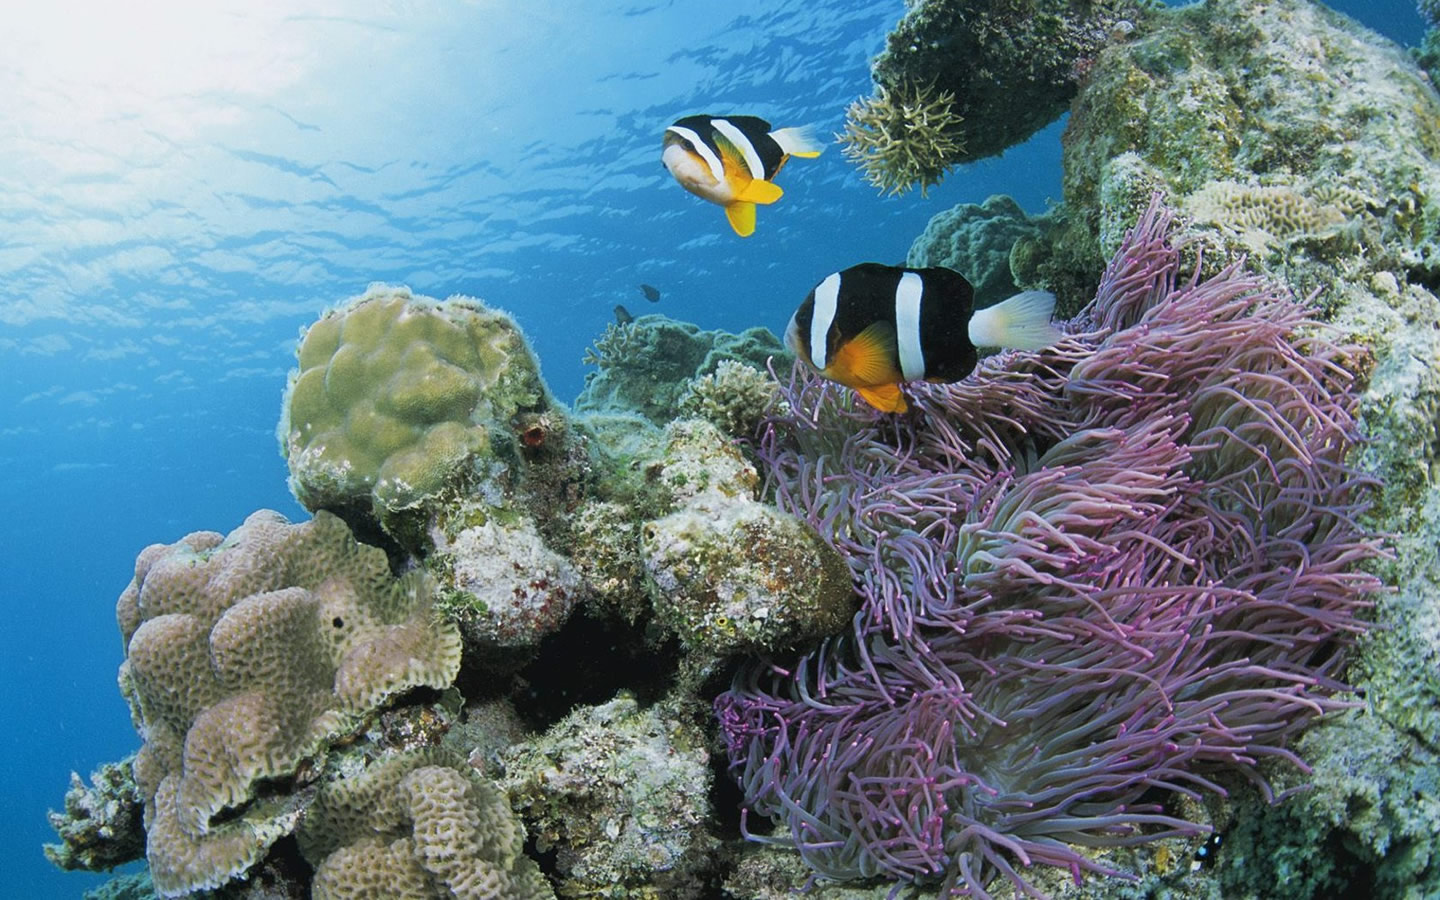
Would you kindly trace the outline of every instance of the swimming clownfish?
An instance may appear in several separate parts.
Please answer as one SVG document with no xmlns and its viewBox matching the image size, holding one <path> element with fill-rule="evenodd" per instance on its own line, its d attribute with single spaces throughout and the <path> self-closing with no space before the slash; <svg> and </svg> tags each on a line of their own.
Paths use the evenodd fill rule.
<svg viewBox="0 0 1440 900">
<path fill-rule="evenodd" d="M 961 274 L 943 267 L 914 269 L 865 262 L 830 275 L 813 288 L 790 319 L 785 342 L 803 362 L 828 379 L 856 390 L 870 405 L 885 412 L 903 412 L 909 407 L 898 385 L 910 381 L 955 382 L 973 371 L 978 361 L 977 346 L 1036 350 L 1058 341 L 1064 335 L 1050 323 L 1056 297 L 1048 292 L 1030 290 L 972 314 L 973 288 Z"/>
<path fill-rule="evenodd" d="M 742 237 L 749 237 L 755 230 L 755 204 L 773 204 L 784 192 L 771 181 L 790 157 L 814 158 L 824 150 L 805 126 L 772 130 L 769 121 L 753 116 L 722 116 L 697 115 L 683 118 L 666 129 L 661 159 L 674 178 L 689 192 L 724 207 L 730 226 Z"/>
</svg>

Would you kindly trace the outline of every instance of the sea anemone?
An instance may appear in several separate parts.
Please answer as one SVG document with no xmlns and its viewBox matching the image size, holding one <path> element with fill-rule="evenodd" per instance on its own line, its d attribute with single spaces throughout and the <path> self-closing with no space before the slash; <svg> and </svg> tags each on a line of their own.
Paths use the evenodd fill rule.
<svg viewBox="0 0 1440 900">
<path fill-rule="evenodd" d="M 986 897 L 996 876 L 1037 897 L 1021 870 L 1036 863 L 1115 875 L 1081 848 L 1125 846 L 1205 830 L 1166 805 L 1176 795 L 1223 794 L 1214 773 L 1239 769 L 1269 796 L 1255 763 L 1267 755 L 1305 766 L 1285 745 L 1311 718 L 1338 706 L 1339 672 L 1378 582 L 1355 567 L 1383 550 L 1357 523 L 1374 483 L 1344 464 L 1358 437 L 1346 351 L 1325 339 L 1305 302 L 1233 264 L 1207 280 L 1180 277 L 1169 214 L 1157 199 L 1124 240 L 1092 302 L 1053 349 L 991 356 L 963 383 L 913 387 L 917 415 L 902 421 L 873 412 L 797 369 L 788 389 L 789 414 L 768 419 L 757 447 L 775 502 L 812 523 L 847 559 L 864 604 L 849 631 L 789 666 L 759 661 L 742 670 L 715 707 L 746 812 L 774 820 L 775 832 L 754 839 L 795 847 L 819 877 L 838 880 L 879 876 L 899 882 L 942 883 L 942 894 Z"/>
</svg>

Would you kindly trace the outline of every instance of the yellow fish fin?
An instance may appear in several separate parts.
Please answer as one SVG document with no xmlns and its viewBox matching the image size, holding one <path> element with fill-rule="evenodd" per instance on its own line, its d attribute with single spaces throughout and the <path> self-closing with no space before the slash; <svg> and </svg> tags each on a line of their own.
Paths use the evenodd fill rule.
<svg viewBox="0 0 1440 900">
<path fill-rule="evenodd" d="M 900 382 L 904 379 L 897 366 L 898 354 L 894 326 L 887 322 L 875 322 L 837 348 L 834 358 L 827 367 L 826 374 L 840 383 L 859 389 Z"/>
<path fill-rule="evenodd" d="M 779 200 L 783 193 L 781 188 L 771 182 L 762 180 L 752 180 L 737 192 L 736 196 L 738 200 L 746 202 L 766 205 L 771 204 Z"/>
<path fill-rule="evenodd" d="M 741 237 L 748 237 L 753 234 L 756 224 L 756 211 L 755 204 L 750 202 L 737 201 L 727 204 L 724 208 L 729 223 L 734 231 Z"/>
<path fill-rule="evenodd" d="M 898 384 L 888 384 L 855 389 L 865 401 L 875 408 L 883 412 L 900 413 L 907 411 L 908 405 Z"/>
</svg>

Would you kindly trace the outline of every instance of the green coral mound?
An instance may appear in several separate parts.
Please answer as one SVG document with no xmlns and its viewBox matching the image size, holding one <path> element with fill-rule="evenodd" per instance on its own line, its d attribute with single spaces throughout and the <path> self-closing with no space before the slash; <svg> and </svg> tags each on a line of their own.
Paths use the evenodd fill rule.
<svg viewBox="0 0 1440 900">
<path fill-rule="evenodd" d="M 983 308 L 1003 300 L 1017 292 L 1017 286 L 1011 263 L 1012 253 L 1018 243 L 1036 241 L 1043 232 L 1041 225 L 1031 219 L 1011 196 L 993 195 L 980 204 L 961 204 L 933 217 L 922 234 L 913 242 L 907 257 L 907 265 L 918 267 L 944 266 L 962 273 L 975 288 L 975 307 Z"/>
<path fill-rule="evenodd" d="M 496 442 L 510 441 L 517 416 L 545 411 L 551 403 L 532 350 L 512 318 L 471 298 L 454 297 L 442 302 L 412 295 L 407 289 L 376 286 L 339 309 L 332 310 L 307 330 L 298 348 L 298 369 L 292 372 L 279 431 L 293 493 L 308 510 L 333 510 L 355 524 L 371 519 L 407 545 L 407 515 L 425 510 L 448 491 L 458 490 L 478 459 L 501 452 Z"/>
</svg>

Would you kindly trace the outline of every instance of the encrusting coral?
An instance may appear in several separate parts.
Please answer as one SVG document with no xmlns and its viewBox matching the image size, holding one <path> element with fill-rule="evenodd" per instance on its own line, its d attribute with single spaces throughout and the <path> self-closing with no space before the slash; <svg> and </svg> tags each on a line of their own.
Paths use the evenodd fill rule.
<svg viewBox="0 0 1440 900">
<path fill-rule="evenodd" d="M 534 861 L 523 854 L 525 832 L 499 787 L 450 753 L 432 748 L 373 762 L 366 770 L 324 781 L 296 836 L 304 855 L 316 868 L 311 895 L 318 900 L 368 897 L 449 900 L 554 900 L 554 892 Z"/>
<path fill-rule="evenodd" d="M 715 705 L 748 812 L 776 820 L 778 831 L 760 840 L 794 846 L 819 877 L 840 880 L 879 876 L 986 896 L 997 876 L 1025 893 L 1033 864 L 1115 874 L 1077 847 L 1125 846 L 1204 829 L 1157 800 L 1222 792 L 1214 773 L 1236 767 L 1268 792 L 1255 763 L 1269 757 L 1301 764 L 1286 741 L 1322 711 L 1340 708 L 1337 676 L 1379 582 L 1355 567 L 1380 557 L 1379 541 L 1356 524 L 1373 484 L 1345 464 L 1358 436 L 1346 351 L 1316 335 L 1305 304 L 1233 263 L 1208 280 L 1180 278 L 1170 213 L 1153 204 L 1125 239 L 1070 339 L 1048 350 L 991 357 L 966 382 L 914 388 L 921 415 L 899 429 L 830 386 L 801 378 L 791 389 L 792 416 L 772 418 L 760 450 L 781 506 L 809 520 L 851 561 L 865 604 L 850 633 L 789 666 L 751 665 Z"/>
<path fill-rule="evenodd" d="M 134 760 L 135 779 L 145 799 L 147 854 L 158 894 L 169 897 L 223 884 L 255 864 L 272 844 L 293 829 L 307 799 L 301 792 L 273 791 L 273 786 L 314 767 L 329 745 L 349 735 L 386 701 L 414 687 L 445 688 L 457 675 L 462 647 L 456 629 L 432 616 L 429 583 L 420 573 L 398 579 L 391 575 L 384 551 L 356 543 L 343 521 L 323 511 L 306 523 L 290 524 L 276 512 L 258 511 L 227 536 L 198 531 L 171 545 L 151 545 L 138 556 L 134 579 L 117 602 L 117 618 L 127 649 L 119 680 L 144 744 Z"/>
</svg>

